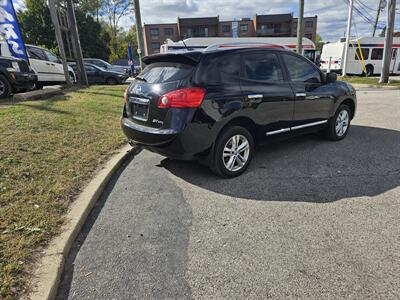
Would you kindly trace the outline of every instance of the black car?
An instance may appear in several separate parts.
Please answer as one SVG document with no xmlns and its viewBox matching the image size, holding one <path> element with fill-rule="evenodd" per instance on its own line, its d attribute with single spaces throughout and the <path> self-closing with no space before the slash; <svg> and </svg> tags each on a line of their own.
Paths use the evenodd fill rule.
<svg viewBox="0 0 400 300">
<path fill-rule="evenodd" d="M 128 67 L 126 67 L 118 65 L 113 65 L 101 59 L 91 58 L 83 58 L 84 62 L 88 64 L 92 64 L 97 66 L 105 70 L 110 71 L 122 73 L 127 75 L 128 77 L 130 72 L 130 71 Z"/>
<path fill-rule="evenodd" d="M 125 102 L 121 123 L 123 131 L 132 144 L 138 144 L 144 148 L 174 159 L 198 159 L 206 161 L 214 172 L 223 177 L 234 177 L 244 172 L 252 159 L 255 145 L 270 138 L 314 131 L 323 131 L 330 140 L 341 140 L 346 136 L 356 111 L 356 92 L 351 85 L 336 80 L 336 75 L 332 73 L 324 74 L 314 64 L 304 57 L 293 52 L 274 45 L 252 48 L 226 46 L 222 45 L 216 49 L 202 52 L 169 53 L 148 56 L 143 59 L 147 66 L 125 91 Z"/>
<path fill-rule="evenodd" d="M 30 67 L 27 62 L 21 59 L 14 58 L 10 57 L 4 57 L 0 56 L 0 98 L 4 98 L 8 97 L 12 93 L 23 92 L 28 90 L 33 89 L 37 81 L 37 76 L 33 70 Z"/>
<path fill-rule="evenodd" d="M 112 85 L 121 84 L 125 83 L 125 82 L 128 77 L 127 75 L 119 72 L 106 70 L 93 64 L 85 63 L 85 68 L 89 84 L 105 84 Z M 75 63 L 71 63 L 70 65 L 73 69 L 76 73 L 77 71 L 77 67 Z"/>
</svg>

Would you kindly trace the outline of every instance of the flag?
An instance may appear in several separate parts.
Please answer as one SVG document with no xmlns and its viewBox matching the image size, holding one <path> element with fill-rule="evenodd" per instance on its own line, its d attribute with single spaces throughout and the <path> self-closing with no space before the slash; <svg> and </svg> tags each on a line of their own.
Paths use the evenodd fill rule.
<svg viewBox="0 0 400 300">
<path fill-rule="evenodd" d="M 18 22 L 12 1 L 13 0 L 0 0 L 0 39 L 6 42 L 8 46 L 13 57 L 21 58 L 29 62 L 25 47 L 20 30 Z"/>
</svg>

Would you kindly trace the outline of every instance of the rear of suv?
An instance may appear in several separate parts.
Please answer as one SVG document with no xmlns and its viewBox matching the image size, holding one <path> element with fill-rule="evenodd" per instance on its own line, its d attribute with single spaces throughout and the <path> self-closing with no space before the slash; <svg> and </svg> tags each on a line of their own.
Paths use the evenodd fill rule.
<svg viewBox="0 0 400 300">
<path fill-rule="evenodd" d="M 121 121 L 123 131 L 131 142 L 149 150 L 174 159 L 198 159 L 206 161 L 213 171 L 222 177 L 231 177 L 239 175 L 247 169 L 253 156 L 255 145 L 271 138 L 321 130 L 332 140 L 341 140 L 347 135 L 351 120 L 356 112 L 356 95 L 353 87 L 343 82 L 336 81 L 336 74 L 324 74 L 317 67 L 302 56 L 274 45 L 266 45 L 254 47 L 235 47 L 222 45 L 211 50 L 202 52 L 190 51 L 182 53 L 172 53 L 147 56 L 143 60 L 147 66 L 126 90 L 123 114 Z"/>
</svg>

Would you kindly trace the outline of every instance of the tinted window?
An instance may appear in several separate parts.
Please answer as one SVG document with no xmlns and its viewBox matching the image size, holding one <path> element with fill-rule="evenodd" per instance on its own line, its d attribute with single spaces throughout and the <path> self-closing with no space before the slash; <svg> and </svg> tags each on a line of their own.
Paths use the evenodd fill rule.
<svg viewBox="0 0 400 300">
<path fill-rule="evenodd" d="M 30 58 L 42 60 L 47 60 L 47 58 L 42 50 L 37 48 L 31 47 L 27 47 L 27 50 Z"/>
<path fill-rule="evenodd" d="M 207 56 L 202 62 L 200 67 L 196 73 L 195 80 L 198 83 L 216 84 L 224 82 L 237 81 L 238 79 L 240 67 L 240 56 L 237 54 L 231 54 L 233 55 L 215 56 Z"/>
<path fill-rule="evenodd" d="M 97 70 L 93 67 L 91 66 L 87 66 L 86 64 L 85 68 L 86 72 L 94 72 Z"/>
<path fill-rule="evenodd" d="M 371 55 L 371 60 L 382 60 L 383 58 L 383 49 L 374 48 L 373 50 L 372 48 Z"/>
<path fill-rule="evenodd" d="M 313 64 L 308 62 L 301 58 L 294 56 L 295 55 L 282 54 L 284 60 L 286 64 L 291 80 L 295 82 L 300 82 L 321 83 L 321 77 L 319 72 Z"/>
<path fill-rule="evenodd" d="M 356 50 L 355 56 L 355 60 L 361 60 L 362 57 L 365 60 L 368 59 L 369 55 L 369 48 L 361 48 L 361 52 L 360 54 L 360 50 L 358 47 Z M 362 56 L 361 55 L 362 52 Z"/>
<path fill-rule="evenodd" d="M 185 79 L 190 75 L 193 70 L 193 66 L 188 65 L 180 63 L 166 62 L 154 63 L 147 66 L 140 75 L 140 77 L 145 79 L 149 83 L 157 83 L 168 82 Z"/>
<path fill-rule="evenodd" d="M 243 56 L 243 76 L 248 79 L 254 80 L 271 81 L 283 81 L 283 76 L 282 71 L 277 55 L 272 53 L 259 53 L 255 54 L 247 54 Z"/>
<path fill-rule="evenodd" d="M 60 59 L 55 55 L 52 53 L 48 51 L 43 51 L 46 53 L 48 60 L 54 63 L 61 63 Z"/>
</svg>

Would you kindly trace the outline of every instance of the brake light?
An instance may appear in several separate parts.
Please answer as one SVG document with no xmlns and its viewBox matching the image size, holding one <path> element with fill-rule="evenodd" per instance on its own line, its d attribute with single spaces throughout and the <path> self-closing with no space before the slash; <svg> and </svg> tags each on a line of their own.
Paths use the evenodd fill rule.
<svg viewBox="0 0 400 300">
<path fill-rule="evenodd" d="M 128 100 L 128 93 L 129 87 L 130 86 L 126 87 L 124 94 L 124 99 L 127 104 Z"/>
<path fill-rule="evenodd" d="M 173 91 L 170 92 L 161 96 L 158 101 L 158 107 L 161 108 L 195 108 L 200 106 L 203 100 L 205 93 L 204 88 L 198 87 L 194 87 L 190 88 L 185 88 Z"/>
</svg>

